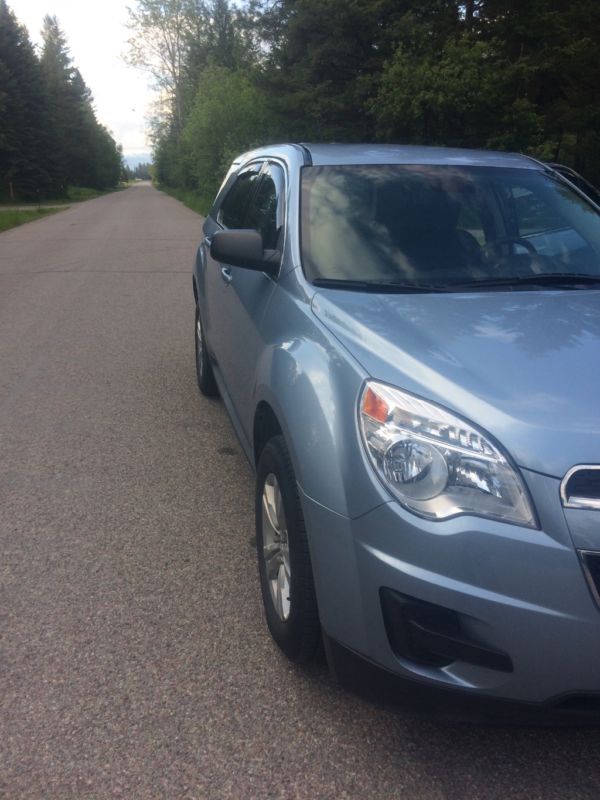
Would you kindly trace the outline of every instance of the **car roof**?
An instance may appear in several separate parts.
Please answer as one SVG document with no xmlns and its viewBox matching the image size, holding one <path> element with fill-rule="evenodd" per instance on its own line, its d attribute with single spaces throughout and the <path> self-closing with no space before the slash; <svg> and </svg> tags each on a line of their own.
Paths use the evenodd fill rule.
<svg viewBox="0 0 600 800">
<path fill-rule="evenodd" d="M 250 151 L 239 156 L 234 162 L 232 168 L 247 162 L 254 158 L 275 157 L 303 153 L 305 163 L 317 166 L 365 164 L 381 165 L 394 164 L 468 165 L 541 170 L 546 169 L 543 164 L 527 156 L 511 153 L 469 149 L 407 145 L 357 144 L 288 143 L 271 145 Z"/>
<path fill-rule="evenodd" d="M 305 144 L 314 165 L 369 164 L 418 164 L 492 166 L 540 169 L 541 165 L 528 157 L 511 153 L 453 148 L 408 145 L 350 144 Z"/>
</svg>

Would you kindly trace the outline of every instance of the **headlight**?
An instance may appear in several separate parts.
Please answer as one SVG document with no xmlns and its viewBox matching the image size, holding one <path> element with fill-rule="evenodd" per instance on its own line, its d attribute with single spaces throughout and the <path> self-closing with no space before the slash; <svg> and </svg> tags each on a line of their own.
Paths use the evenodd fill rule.
<svg viewBox="0 0 600 800">
<path fill-rule="evenodd" d="M 424 518 L 443 519 L 462 514 L 475 514 L 529 527 L 536 527 L 535 515 L 522 479 L 505 454 L 479 430 L 439 406 L 383 384 L 371 381 L 366 384 L 360 400 L 360 427 L 366 451 L 380 479 L 403 506 Z"/>
</svg>

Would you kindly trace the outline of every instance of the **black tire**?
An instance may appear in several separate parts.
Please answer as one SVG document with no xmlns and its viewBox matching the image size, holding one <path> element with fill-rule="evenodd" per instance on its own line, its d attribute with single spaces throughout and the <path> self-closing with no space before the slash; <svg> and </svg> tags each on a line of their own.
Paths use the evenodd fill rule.
<svg viewBox="0 0 600 800">
<path fill-rule="evenodd" d="M 196 303 L 194 336 L 195 344 L 195 355 L 197 379 L 199 389 L 202 394 L 208 397 L 213 397 L 218 395 L 218 388 L 215 380 L 212 366 L 207 351 L 203 328 L 200 317 L 198 305 Z"/>
<path fill-rule="evenodd" d="M 267 443 L 260 456 L 257 473 L 255 502 L 256 540 L 261 589 L 267 623 L 273 639 L 290 660 L 299 663 L 306 663 L 315 659 L 320 652 L 321 634 L 309 547 L 292 463 L 283 436 L 276 436 Z M 283 620 L 277 609 L 268 577 L 264 549 L 265 541 L 271 534 L 263 529 L 265 524 L 268 528 L 269 522 L 263 523 L 263 494 L 268 478 L 274 475 L 277 481 L 286 522 L 290 572 L 289 589 L 289 615 Z"/>
</svg>

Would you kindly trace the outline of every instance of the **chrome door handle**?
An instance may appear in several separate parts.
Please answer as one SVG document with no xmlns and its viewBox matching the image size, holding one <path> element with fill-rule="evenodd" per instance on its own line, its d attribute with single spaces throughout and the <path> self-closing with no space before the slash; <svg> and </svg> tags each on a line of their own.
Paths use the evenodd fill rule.
<svg viewBox="0 0 600 800">
<path fill-rule="evenodd" d="M 223 280 L 226 284 L 230 284 L 233 278 L 232 273 L 230 268 L 226 267 L 222 267 L 221 270 L 221 276 Z"/>
</svg>

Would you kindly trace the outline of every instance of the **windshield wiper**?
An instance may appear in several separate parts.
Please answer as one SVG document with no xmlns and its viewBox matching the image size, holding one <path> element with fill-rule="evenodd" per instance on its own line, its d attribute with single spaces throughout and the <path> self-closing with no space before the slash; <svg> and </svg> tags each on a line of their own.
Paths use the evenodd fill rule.
<svg viewBox="0 0 600 800">
<path fill-rule="evenodd" d="M 591 285 L 600 284 L 600 275 L 572 273 L 550 273 L 537 275 L 520 276 L 492 279 L 452 285 L 453 290 L 486 288 L 518 286 L 565 287 L 571 288 L 583 285 Z"/>
<path fill-rule="evenodd" d="M 354 291 L 358 291 L 376 293 L 425 293 L 444 292 L 449 291 L 447 287 L 443 286 L 412 284 L 405 284 L 392 280 L 366 280 L 319 278 L 315 278 L 312 283 L 316 287 L 323 288 L 344 289 Z"/>
</svg>

